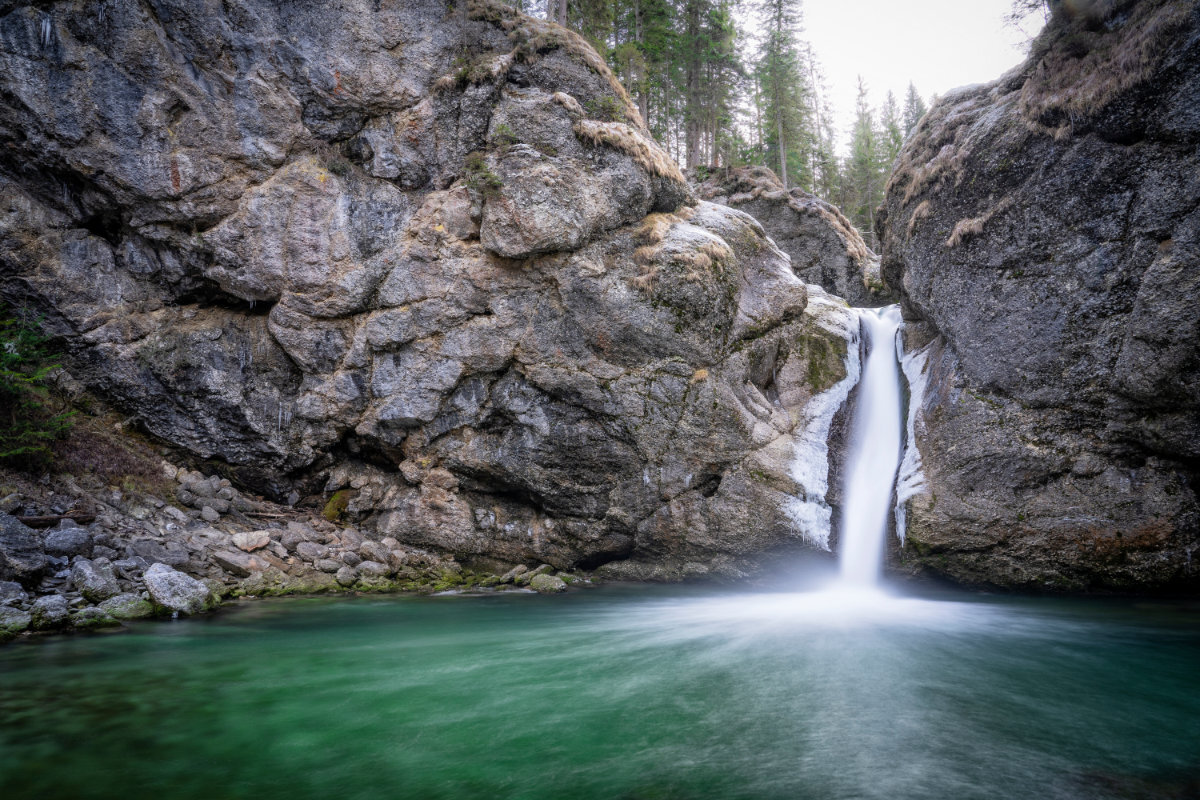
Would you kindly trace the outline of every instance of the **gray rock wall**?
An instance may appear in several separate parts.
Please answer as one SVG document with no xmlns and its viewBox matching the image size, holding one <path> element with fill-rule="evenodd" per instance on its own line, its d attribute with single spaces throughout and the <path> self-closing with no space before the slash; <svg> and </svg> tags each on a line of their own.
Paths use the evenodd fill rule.
<svg viewBox="0 0 1200 800">
<path fill-rule="evenodd" d="M 895 557 L 907 568 L 928 570 L 966 582 L 1053 589 L 1138 589 L 1198 585 L 1192 555 L 1200 546 L 1196 493 L 1200 446 L 1200 285 L 1200 21 L 1195 3 L 1151 2 L 1059 5 L 1028 62 L 991 84 L 952 91 L 929 112 L 905 146 L 879 222 L 885 279 L 901 291 L 912 348 L 928 345 L 928 386 L 917 424 L 917 445 L 924 462 L 928 489 L 910 500 L 908 541 Z"/>
<path fill-rule="evenodd" d="M 836 207 L 798 188 L 785 190 L 778 178 L 769 168 L 757 166 L 716 170 L 696 188 L 699 197 L 746 212 L 757 220 L 772 239 L 790 258 L 793 271 L 806 283 L 818 285 L 856 307 L 877 307 L 897 302 L 897 295 L 882 282 L 879 257 L 868 248 L 860 233 Z"/>
<path fill-rule="evenodd" d="M 796 495 L 823 504 L 823 494 L 792 477 L 793 439 L 813 423 L 807 402 L 842 379 L 849 334 L 836 304 L 807 305 L 808 291 L 754 219 L 732 209 L 694 201 L 676 166 L 648 137 L 636 111 L 598 56 L 575 35 L 490 2 L 320 3 L 65 1 L 0 7 L 0 295 L 41 314 L 67 348 L 71 373 L 155 435 L 201 458 L 227 461 L 251 485 L 275 494 L 347 491 L 350 517 L 400 541 L 459 554 L 566 567 L 614 563 L 613 574 L 672 577 L 716 572 L 739 574 L 769 552 L 825 540 L 789 516 L 786 504 Z"/>
</svg>

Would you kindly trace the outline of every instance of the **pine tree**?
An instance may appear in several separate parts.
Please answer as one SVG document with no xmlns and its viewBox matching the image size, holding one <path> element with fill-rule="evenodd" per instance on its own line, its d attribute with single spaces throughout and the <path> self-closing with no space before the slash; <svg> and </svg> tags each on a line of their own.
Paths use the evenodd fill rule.
<svg viewBox="0 0 1200 800">
<path fill-rule="evenodd" d="M 905 134 L 901 127 L 901 117 L 894 94 L 889 90 L 886 95 L 885 101 L 880 112 L 880 125 L 882 136 L 880 151 L 880 161 L 884 177 L 890 172 L 891 167 L 899 153 L 904 140 Z"/>
<path fill-rule="evenodd" d="M 842 190 L 843 196 L 843 209 L 871 246 L 875 246 L 873 227 L 873 209 L 881 202 L 883 183 L 880 152 L 882 135 L 875 122 L 874 112 L 869 103 L 866 85 L 860 75 L 858 82 L 858 90 L 855 121 L 851 133 L 850 153 L 847 160 Z"/>
<path fill-rule="evenodd" d="M 904 134 L 906 137 L 912 133 L 920 119 L 926 113 L 927 109 L 914 84 L 910 81 L 906 94 L 903 115 Z"/>
<path fill-rule="evenodd" d="M 760 6 L 765 22 L 765 32 L 758 69 L 762 100 L 765 143 L 769 164 L 776 169 L 785 187 L 795 184 L 812 186 L 811 167 L 804 156 L 814 139 L 809 117 L 807 90 L 799 44 L 800 9 L 798 0 L 763 0 Z"/>
</svg>

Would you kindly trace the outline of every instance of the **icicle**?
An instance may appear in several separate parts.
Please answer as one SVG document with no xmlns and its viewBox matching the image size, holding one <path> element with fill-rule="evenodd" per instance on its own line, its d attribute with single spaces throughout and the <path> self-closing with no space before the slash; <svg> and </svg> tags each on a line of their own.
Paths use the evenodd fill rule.
<svg viewBox="0 0 1200 800">
<path fill-rule="evenodd" d="M 40 23 L 40 42 L 43 49 L 49 48 L 53 41 L 53 27 L 51 17 L 47 14 L 43 14 Z"/>
</svg>

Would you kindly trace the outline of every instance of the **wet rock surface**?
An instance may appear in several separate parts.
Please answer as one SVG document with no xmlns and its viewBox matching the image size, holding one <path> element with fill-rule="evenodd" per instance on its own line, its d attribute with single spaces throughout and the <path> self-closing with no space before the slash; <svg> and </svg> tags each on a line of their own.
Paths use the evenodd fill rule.
<svg viewBox="0 0 1200 800">
<path fill-rule="evenodd" d="M 139 511 L 150 525 L 140 549 L 104 529 L 92 536 L 91 560 L 141 558 L 120 581 L 143 581 L 152 562 L 213 579 L 249 581 L 247 593 L 411 582 L 439 564 L 481 558 L 575 570 L 610 563 L 640 576 L 743 575 L 770 551 L 819 550 L 820 534 L 788 514 L 789 499 L 814 492 L 792 473 L 793 442 L 813 421 L 805 406 L 843 377 L 847 338 L 832 304 L 809 304 L 810 292 L 754 220 L 734 208 L 694 201 L 678 169 L 649 137 L 633 105 L 599 58 L 578 36 L 492 2 L 304 5 L 249 0 L 234 10 L 183 0 L 154 5 L 119 0 L 3 6 L 0 22 L 0 239 L 0 293 L 45 315 L 48 329 L 66 343 L 72 376 L 152 434 L 195 459 L 212 459 L 234 479 L 186 473 L 163 506 Z M 226 529 L 263 530 L 249 519 L 266 507 L 245 489 L 281 502 L 316 496 L 337 525 L 310 532 L 282 530 L 246 553 Z M 35 580 L 47 565 L 24 557 L 15 533 L 0 579 Z M 363 552 L 364 539 L 384 545 L 384 552 Z M 598 106 L 620 119 L 589 118 Z"/>
<path fill-rule="evenodd" d="M 951 92 L 932 109 L 906 144 L 879 220 L 885 278 L 902 293 L 909 350 L 925 349 L 927 389 L 916 427 L 927 487 L 908 503 L 909 537 L 896 556 L 900 565 L 970 583 L 1055 590 L 1191 588 L 1200 580 L 1192 558 L 1200 547 L 1200 512 L 1197 505 L 1200 402 L 1200 183 L 1195 167 L 1200 135 L 1200 11 L 1189 3 L 1124 3 L 1060 5 L 1028 62 L 994 83 Z"/>
</svg>

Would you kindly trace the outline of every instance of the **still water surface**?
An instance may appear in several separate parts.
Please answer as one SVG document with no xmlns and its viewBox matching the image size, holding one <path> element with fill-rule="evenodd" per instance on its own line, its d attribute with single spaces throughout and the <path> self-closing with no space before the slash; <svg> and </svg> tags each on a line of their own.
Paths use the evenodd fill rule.
<svg viewBox="0 0 1200 800">
<path fill-rule="evenodd" d="M 17 643 L 0 649 L 0 798 L 624 798 L 887 798 L 1090 798 L 1194 797 L 1200 783 L 1200 608 L 1156 602 L 1018 599 L 952 594 L 921 599 L 826 593 L 737 593 L 709 589 L 604 587 L 551 598 L 529 595 L 415 598 L 295 599 L 247 603 L 208 619 L 140 624 L 127 633 Z"/>
</svg>

